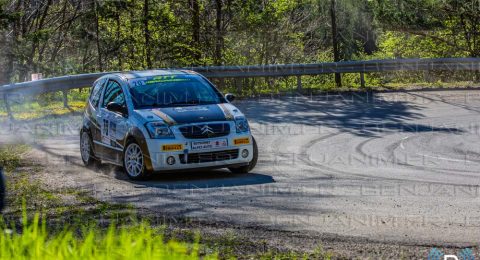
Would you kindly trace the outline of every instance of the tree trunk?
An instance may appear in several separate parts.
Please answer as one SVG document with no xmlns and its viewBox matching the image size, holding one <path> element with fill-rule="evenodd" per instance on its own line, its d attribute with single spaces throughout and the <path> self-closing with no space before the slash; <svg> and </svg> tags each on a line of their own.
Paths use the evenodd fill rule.
<svg viewBox="0 0 480 260">
<path fill-rule="evenodd" d="M 194 58 L 193 65 L 195 65 L 199 62 L 200 58 L 199 45 L 200 47 L 200 9 L 199 5 L 198 0 L 191 0 L 192 21 L 192 37 L 194 49 L 193 58 Z"/>
<path fill-rule="evenodd" d="M 118 45 L 117 48 L 116 53 L 117 51 L 118 66 L 118 70 L 123 71 L 123 67 L 122 50 L 122 46 L 120 38 L 121 38 L 121 32 L 120 34 L 121 29 L 120 10 L 117 10 L 116 19 L 116 40 Z"/>
<path fill-rule="evenodd" d="M 102 56 L 102 55 L 100 39 L 99 17 L 98 4 L 96 0 L 94 1 L 95 9 L 95 27 L 97 53 L 97 57 L 98 69 L 99 71 L 103 71 Z"/>
<path fill-rule="evenodd" d="M 5 56 L 5 65 L 4 76 L 0 78 L 0 85 L 8 84 L 11 82 L 14 71 L 14 63 L 15 57 L 14 50 L 14 46 L 18 46 L 17 43 L 17 33 L 16 31 L 17 27 L 15 23 L 13 25 L 13 32 L 11 36 L 5 35 L 5 42 L 4 40 L 5 45 L 5 49 L 3 50 L 2 51 Z"/>
<path fill-rule="evenodd" d="M 224 42 L 222 26 L 222 16 L 223 0 L 216 0 L 216 35 L 215 56 L 215 64 L 217 65 L 221 65 L 223 64 L 222 59 L 223 59 L 222 54 L 223 46 Z"/>
<path fill-rule="evenodd" d="M 338 45 L 338 34 L 336 22 L 336 0 L 331 0 L 330 13 L 331 17 L 332 37 L 333 53 L 334 57 L 334 61 L 336 62 L 340 61 L 340 55 Z M 337 87 L 341 87 L 341 77 L 340 73 L 335 73 L 335 79 L 336 85 Z"/>
<path fill-rule="evenodd" d="M 152 66 L 151 51 L 150 44 L 150 40 L 149 19 L 149 2 L 148 0 L 144 0 L 143 17 L 143 21 L 145 44 L 145 54 L 146 68 L 151 68 Z"/>
<path fill-rule="evenodd" d="M 35 55 L 39 46 L 39 39 L 34 39 L 32 44 L 30 53 L 28 58 L 27 65 L 28 72 L 32 72 L 37 73 L 38 71 L 38 64 L 35 63 L 34 60 Z M 51 4 L 51 0 L 48 0 L 42 13 L 36 29 L 36 31 L 38 31 L 42 30 Z M 65 14 L 64 10 L 62 10 L 63 15 L 66 15 Z"/>
</svg>

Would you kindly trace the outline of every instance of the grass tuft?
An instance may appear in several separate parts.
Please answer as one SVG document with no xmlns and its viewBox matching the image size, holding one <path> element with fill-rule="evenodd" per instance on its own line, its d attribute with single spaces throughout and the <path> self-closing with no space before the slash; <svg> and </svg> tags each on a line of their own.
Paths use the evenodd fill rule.
<svg viewBox="0 0 480 260">
<path fill-rule="evenodd" d="M 198 240 L 193 243 L 185 243 L 172 240 L 166 242 L 162 233 L 162 229 L 152 227 L 145 222 L 127 226 L 117 226 L 112 223 L 107 230 L 93 226 L 74 229 L 69 227 L 54 235 L 48 233 L 45 220 L 41 221 L 40 214 L 35 214 L 32 221 L 28 223 L 25 208 L 21 227 L 17 232 L 16 228 L 7 228 L 4 223 L 0 229 L 0 259 L 200 259 L 217 259 L 217 254 L 199 255 L 199 244 Z"/>
<path fill-rule="evenodd" d="M 5 145 L 1 147 L 0 148 L 0 166 L 3 166 L 8 173 L 18 167 L 21 163 L 21 156 L 29 150 L 29 147 L 26 145 Z"/>
</svg>

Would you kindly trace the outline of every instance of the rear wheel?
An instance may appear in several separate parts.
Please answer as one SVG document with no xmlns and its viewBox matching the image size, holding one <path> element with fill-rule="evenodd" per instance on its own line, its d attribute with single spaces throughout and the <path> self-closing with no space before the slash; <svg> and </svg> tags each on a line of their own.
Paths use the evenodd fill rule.
<svg viewBox="0 0 480 260">
<path fill-rule="evenodd" d="M 125 171 L 128 177 L 133 180 L 141 180 L 146 179 L 149 175 L 146 169 L 144 160 L 144 156 L 142 151 L 139 145 L 136 142 L 132 141 L 127 144 L 127 145 L 124 151 L 124 157 L 123 162 Z"/>
<path fill-rule="evenodd" d="M 98 162 L 95 157 L 93 152 L 93 148 L 92 141 L 88 132 L 82 131 L 80 139 L 80 145 L 81 157 L 83 162 L 85 166 L 90 167 L 97 166 Z"/>
<path fill-rule="evenodd" d="M 253 136 L 252 135 L 253 147 L 253 157 L 249 164 L 244 166 L 232 168 L 228 168 L 232 173 L 241 174 L 245 174 L 253 170 L 257 163 L 258 157 L 258 149 L 257 144 Z"/>
</svg>

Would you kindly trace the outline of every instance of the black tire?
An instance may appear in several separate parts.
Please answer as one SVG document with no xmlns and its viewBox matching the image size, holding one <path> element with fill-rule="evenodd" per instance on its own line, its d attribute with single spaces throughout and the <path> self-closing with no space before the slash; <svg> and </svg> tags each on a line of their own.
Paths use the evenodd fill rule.
<svg viewBox="0 0 480 260">
<path fill-rule="evenodd" d="M 145 180 L 150 178 L 151 176 L 150 172 L 146 169 L 145 162 L 145 157 L 141 148 L 139 144 L 133 140 L 129 140 L 131 141 L 128 141 L 124 149 L 123 154 L 123 161 L 124 171 L 128 178 L 132 180 Z M 140 155 L 135 157 L 141 158 L 141 166 L 136 167 L 132 164 L 128 162 L 130 158 L 128 154 L 127 153 L 131 151 L 128 149 L 134 149 L 140 153 Z"/>
<path fill-rule="evenodd" d="M 83 162 L 85 166 L 89 167 L 94 168 L 98 167 L 99 163 L 93 151 L 93 143 L 91 137 L 89 133 L 85 131 L 82 131 L 80 135 L 80 147 L 81 157 Z M 86 144 L 88 144 L 88 152 L 83 150 Z M 86 143 L 83 142 L 86 141 Z"/>
<path fill-rule="evenodd" d="M 249 164 L 244 166 L 232 168 L 233 167 L 228 168 L 232 173 L 239 174 L 244 174 L 248 173 L 252 170 L 253 170 L 257 163 L 258 159 L 258 149 L 256 141 L 252 135 L 253 147 L 253 157 Z"/>
</svg>

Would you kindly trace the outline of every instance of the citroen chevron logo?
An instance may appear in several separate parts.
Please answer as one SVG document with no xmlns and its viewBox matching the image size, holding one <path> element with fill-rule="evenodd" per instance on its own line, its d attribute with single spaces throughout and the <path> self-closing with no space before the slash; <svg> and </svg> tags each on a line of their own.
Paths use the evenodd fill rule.
<svg viewBox="0 0 480 260">
<path fill-rule="evenodd" d="M 202 134 L 212 134 L 214 133 L 212 128 L 207 125 L 205 125 L 201 128 Z"/>
</svg>

